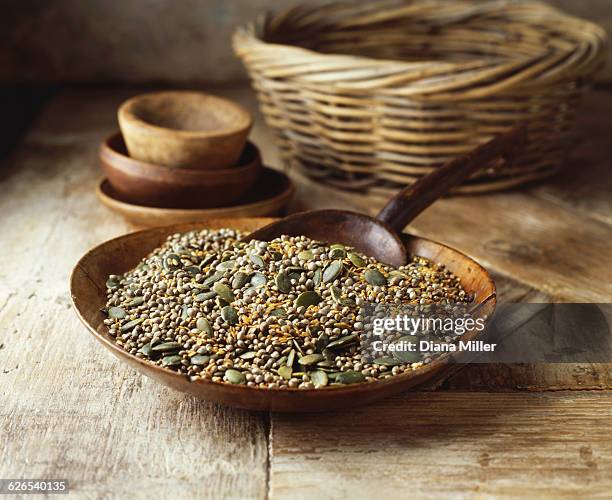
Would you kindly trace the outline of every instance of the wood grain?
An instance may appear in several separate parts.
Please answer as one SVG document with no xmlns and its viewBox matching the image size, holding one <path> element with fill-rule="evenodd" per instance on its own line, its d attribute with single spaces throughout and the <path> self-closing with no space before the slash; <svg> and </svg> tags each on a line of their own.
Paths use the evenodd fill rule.
<svg viewBox="0 0 612 500">
<path fill-rule="evenodd" d="M 0 472 L 0 477 L 66 475 L 80 495 L 87 498 L 158 495 L 265 498 L 270 486 L 270 498 L 306 498 L 306 490 L 295 490 L 298 474 L 312 496 L 348 493 L 359 499 L 367 494 L 425 497 L 428 493 L 451 497 L 496 496 L 607 496 L 610 487 L 611 447 L 607 429 L 611 416 L 611 365 L 511 365 L 471 366 L 453 376 L 442 388 L 448 390 L 411 395 L 385 402 L 383 406 L 324 417 L 272 417 L 271 476 L 267 486 L 267 416 L 221 409 L 169 391 L 125 369 L 95 345 L 69 308 L 68 271 L 86 249 L 132 228 L 106 210 L 95 198 L 94 190 L 99 174 L 96 151 L 100 141 L 116 128 L 116 106 L 126 97 L 145 89 L 69 89 L 50 102 L 25 139 L 0 167 L 0 343 Z M 552 183 L 509 194 L 444 200 L 428 209 L 436 212 L 416 220 L 414 229 L 457 246 L 487 265 L 494 273 L 501 300 L 546 301 L 552 298 L 604 300 L 609 269 L 610 185 L 608 176 L 610 93 L 601 91 L 594 93 L 581 135 L 586 138 L 576 149 L 573 168 Z M 294 176 L 300 183 L 294 208 L 343 208 L 376 211 L 375 203 L 354 195 L 327 190 Z M 266 164 L 281 166 L 270 135 L 258 116 L 251 137 L 261 148 Z M 243 87 L 211 90 L 238 100 L 255 111 L 253 96 Z M 562 393 L 517 393 L 455 392 L 459 390 L 493 391 L 515 389 L 542 390 L 573 389 Z M 408 478 L 391 479 L 400 466 Z M 576 256 L 584 262 L 571 265 Z"/>
<path fill-rule="evenodd" d="M 317 416 L 302 415 L 297 417 L 274 415 L 271 440 L 271 497 L 275 499 L 333 499 L 340 498 L 363 499 L 384 497 L 393 498 L 542 498 L 607 496 L 612 485 L 612 444 L 607 429 L 612 413 L 612 397 L 608 394 L 572 393 L 522 394 L 496 394 L 435 392 L 415 394 L 390 400 L 365 409 L 327 414 L 324 422 Z"/>
</svg>

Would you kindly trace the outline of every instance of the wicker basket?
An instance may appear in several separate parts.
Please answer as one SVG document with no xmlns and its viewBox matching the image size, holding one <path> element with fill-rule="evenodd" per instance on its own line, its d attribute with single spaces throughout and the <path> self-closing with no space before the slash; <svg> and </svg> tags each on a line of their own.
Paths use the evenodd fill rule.
<svg viewBox="0 0 612 500">
<path fill-rule="evenodd" d="M 275 130 L 285 163 L 326 184 L 385 196 L 410 183 L 452 157 L 462 154 L 520 121 L 529 124 L 529 143 L 511 159 L 491 165 L 457 190 L 464 192 L 478 192 L 511 187 L 551 175 L 562 164 L 577 103 L 605 58 L 606 33 L 596 25 L 565 14 L 543 3 L 515 1 L 482 2 L 447 0 L 393 1 L 370 3 L 336 3 L 320 7 L 302 6 L 275 16 L 268 16 L 236 32 L 233 47 L 248 69 L 268 124 Z"/>
</svg>

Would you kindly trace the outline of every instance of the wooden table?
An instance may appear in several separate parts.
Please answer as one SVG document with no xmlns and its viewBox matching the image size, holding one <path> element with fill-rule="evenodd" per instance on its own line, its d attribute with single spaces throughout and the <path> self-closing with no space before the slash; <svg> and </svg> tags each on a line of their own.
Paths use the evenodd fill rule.
<svg viewBox="0 0 612 500">
<path fill-rule="evenodd" d="M 89 247 L 132 229 L 98 203 L 93 190 L 99 175 L 97 144 L 116 127 L 115 109 L 124 98 L 143 89 L 117 90 L 89 88 L 63 91 L 49 102 L 30 131 L 0 169 L 0 478 L 68 478 L 71 489 L 85 497 L 130 497 L 281 498 L 459 497 L 608 495 L 612 484 L 612 392 L 612 365 L 473 365 L 457 373 L 436 390 L 407 394 L 366 408 L 323 415 L 285 415 L 252 413 L 220 407 L 161 387 L 111 358 L 87 333 L 71 310 L 67 279 L 72 266 Z M 600 89 L 590 96 L 580 119 L 583 134 L 565 170 L 551 182 L 530 189 L 485 196 L 451 198 L 440 201 L 414 222 L 409 231 L 448 243 L 475 257 L 495 274 L 503 301 L 612 302 L 612 179 L 609 162 L 612 157 L 612 92 Z M 368 199 L 337 194 L 298 178 L 299 194 L 293 208 L 342 206 L 375 212 L 376 208 Z M 253 135 L 269 164 L 280 165 L 269 133 L 258 118 Z M 248 88 L 212 89 L 256 108 Z"/>
</svg>

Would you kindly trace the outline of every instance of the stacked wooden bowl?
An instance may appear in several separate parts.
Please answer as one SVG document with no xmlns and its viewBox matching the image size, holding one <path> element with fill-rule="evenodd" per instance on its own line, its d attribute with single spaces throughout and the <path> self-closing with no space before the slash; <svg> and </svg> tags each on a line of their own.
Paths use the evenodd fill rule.
<svg viewBox="0 0 612 500">
<path fill-rule="evenodd" d="M 275 215 L 294 192 L 289 180 L 282 174 L 263 167 L 259 149 L 247 139 L 252 123 L 251 116 L 247 110 L 233 102 L 214 96 L 197 92 L 177 91 L 166 91 L 141 95 L 126 101 L 119 109 L 118 116 L 121 132 L 111 136 L 104 141 L 100 150 L 100 160 L 106 179 L 98 186 L 98 194 L 103 203 L 139 225 L 154 225 L 192 221 L 211 216 L 230 215 Z"/>
</svg>

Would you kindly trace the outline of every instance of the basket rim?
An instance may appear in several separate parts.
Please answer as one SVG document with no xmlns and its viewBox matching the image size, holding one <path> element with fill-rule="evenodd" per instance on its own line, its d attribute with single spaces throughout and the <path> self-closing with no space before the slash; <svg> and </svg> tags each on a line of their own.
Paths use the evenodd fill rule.
<svg viewBox="0 0 612 500">
<path fill-rule="evenodd" d="M 384 73 L 378 84 L 372 83 L 368 86 L 379 89 L 384 88 L 393 89 L 395 85 L 384 85 L 384 77 L 393 80 L 393 75 L 400 75 L 404 72 L 429 69 L 435 72 L 460 74 L 487 70 L 498 71 L 505 66 L 510 72 L 513 67 L 523 66 L 527 68 L 551 55 L 551 51 L 544 49 L 533 54 L 518 57 L 513 60 L 501 59 L 497 61 L 486 57 L 475 57 L 465 61 L 455 61 L 439 59 L 412 61 L 384 58 L 377 58 L 355 54 L 344 54 L 340 52 L 326 53 L 289 43 L 269 42 L 264 39 L 264 33 L 271 23 L 287 16 L 297 8 L 304 8 L 304 4 L 273 14 L 269 12 L 235 30 L 232 39 L 235 52 L 250 69 L 271 58 L 281 74 L 292 64 L 287 60 L 296 58 L 309 65 L 340 65 L 341 69 L 356 71 L 360 69 L 377 70 Z M 607 32 L 596 23 L 568 14 L 553 6 L 538 1 L 526 0 L 488 0 L 477 5 L 490 7 L 497 6 L 527 8 L 555 16 L 555 21 L 560 19 L 575 24 L 577 34 L 583 35 L 584 40 L 576 43 L 564 50 L 558 49 L 553 53 L 557 58 L 570 57 L 582 46 L 584 50 L 582 59 L 587 55 L 587 60 L 577 61 L 573 72 L 567 69 L 555 78 L 547 79 L 547 85 L 552 81 L 561 81 L 593 73 L 603 65 L 608 42 Z M 349 5 L 347 1 L 334 1 L 320 6 L 309 6 L 305 12 L 311 14 L 327 7 Z M 333 88 L 345 88 L 349 90 L 365 90 L 350 80 L 344 81 L 336 79 Z M 296 75 L 291 75 L 289 79 L 297 81 L 302 85 L 311 85 L 316 87 L 317 83 Z M 448 0 L 429 0 L 428 5 L 440 4 L 449 5 Z M 401 5 L 405 0 L 381 3 L 389 5 Z M 274 77 L 274 70 L 266 69 L 268 77 Z M 424 88 L 423 92 L 429 93 L 432 91 Z M 374 1 L 368 4 L 378 4 Z"/>
</svg>

